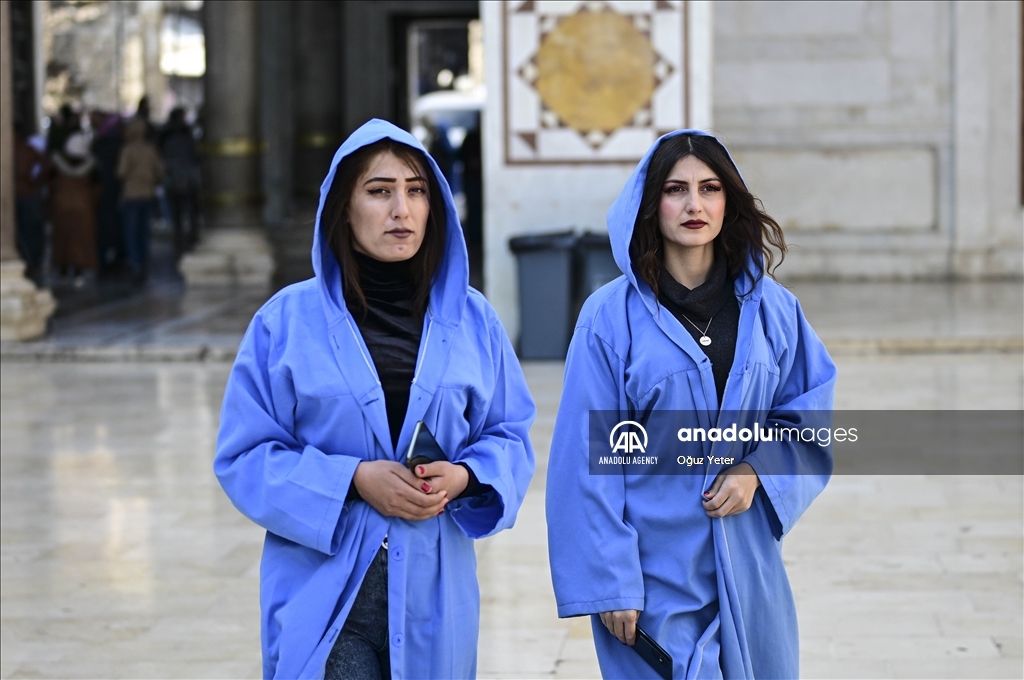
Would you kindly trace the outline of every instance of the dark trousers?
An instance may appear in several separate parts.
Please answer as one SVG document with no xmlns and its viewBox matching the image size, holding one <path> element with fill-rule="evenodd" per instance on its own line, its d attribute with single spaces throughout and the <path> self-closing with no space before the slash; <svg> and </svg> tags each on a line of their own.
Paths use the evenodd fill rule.
<svg viewBox="0 0 1024 680">
<path fill-rule="evenodd" d="M 119 184 L 115 181 L 106 181 L 102 186 L 102 192 L 97 211 L 97 235 L 99 262 L 101 269 L 106 273 L 116 272 L 125 263 L 124 231 L 122 227 L 122 213 L 118 194 L 120 189 Z"/>
<path fill-rule="evenodd" d="M 328 658 L 325 669 L 325 680 L 391 680 L 388 628 L 388 550 L 382 547 L 369 567 L 351 610 Z"/>
<path fill-rule="evenodd" d="M 30 276 L 34 276 L 41 264 L 45 246 L 43 205 L 42 198 L 38 195 L 16 196 L 17 249 L 25 263 Z"/>
<path fill-rule="evenodd" d="M 127 262 L 133 273 L 143 273 L 148 265 L 149 237 L 149 216 L 152 203 L 151 198 L 142 200 L 127 200 L 122 203 L 122 225 L 124 233 L 124 242 Z"/>
<path fill-rule="evenodd" d="M 193 249 L 198 239 L 198 214 L 196 198 L 193 193 L 172 193 L 166 193 L 173 228 L 175 251 L 176 257 L 180 257 L 184 253 Z"/>
</svg>

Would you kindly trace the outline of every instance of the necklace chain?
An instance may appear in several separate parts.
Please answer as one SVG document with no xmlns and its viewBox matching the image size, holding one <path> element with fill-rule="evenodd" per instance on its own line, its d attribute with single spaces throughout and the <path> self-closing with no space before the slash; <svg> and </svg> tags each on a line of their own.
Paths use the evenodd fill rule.
<svg viewBox="0 0 1024 680">
<path fill-rule="evenodd" d="M 684 314 L 680 313 L 681 316 L 694 327 L 697 331 L 701 333 L 700 344 L 704 346 L 710 345 L 711 341 L 707 334 L 714 317 L 711 317 L 706 327 L 703 331 Z"/>
</svg>

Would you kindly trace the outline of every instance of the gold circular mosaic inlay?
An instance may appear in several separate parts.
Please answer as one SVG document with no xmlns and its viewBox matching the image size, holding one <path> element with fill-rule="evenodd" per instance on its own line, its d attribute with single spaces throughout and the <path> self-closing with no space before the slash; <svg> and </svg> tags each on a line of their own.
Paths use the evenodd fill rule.
<svg viewBox="0 0 1024 680">
<path fill-rule="evenodd" d="M 610 12 L 576 14 L 565 18 L 544 39 L 536 55 L 537 75 L 535 87 L 545 105 L 567 125 L 581 133 L 598 130 L 610 133 L 628 123 L 642 106 L 649 101 L 655 88 L 653 69 L 656 56 L 648 38 L 638 31 L 628 17 Z"/>
</svg>

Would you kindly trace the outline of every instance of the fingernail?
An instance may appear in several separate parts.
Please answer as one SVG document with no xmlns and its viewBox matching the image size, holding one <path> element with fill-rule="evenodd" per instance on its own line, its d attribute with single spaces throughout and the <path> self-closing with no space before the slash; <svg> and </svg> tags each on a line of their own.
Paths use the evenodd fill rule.
<svg viewBox="0 0 1024 680">
<path fill-rule="evenodd" d="M 421 485 L 421 489 L 426 493 L 429 493 L 431 490 L 430 484 L 424 483 Z"/>
<path fill-rule="evenodd" d="M 442 515 L 444 513 L 444 509 L 442 508 L 443 509 L 439 510 L 438 515 Z"/>
<path fill-rule="evenodd" d="M 424 474 L 425 471 L 423 466 L 417 466 L 417 474 L 421 474 L 420 475 Z"/>
</svg>

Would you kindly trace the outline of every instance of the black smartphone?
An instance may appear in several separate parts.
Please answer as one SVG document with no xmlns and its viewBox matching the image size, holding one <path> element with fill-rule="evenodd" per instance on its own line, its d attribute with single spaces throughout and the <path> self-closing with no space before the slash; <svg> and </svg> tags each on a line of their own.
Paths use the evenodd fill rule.
<svg viewBox="0 0 1024 680">
<path fill-rule="evenodd" d="M 406 456 L 406 465 L 410 470 L 415 472 L 416 466 L 448 459 L 436 440 L 423 421 L 418 421 L 415 426 L 411 441 Z"/>
<path fill-rule="evenodd" d="M 637 624 L 636 631 L 636 639 L 633 649 L 665 680 L 672 680 L 673 662 L 671 656 L 651 637 Z"/>
</svg>

